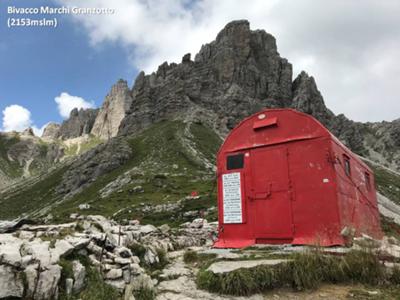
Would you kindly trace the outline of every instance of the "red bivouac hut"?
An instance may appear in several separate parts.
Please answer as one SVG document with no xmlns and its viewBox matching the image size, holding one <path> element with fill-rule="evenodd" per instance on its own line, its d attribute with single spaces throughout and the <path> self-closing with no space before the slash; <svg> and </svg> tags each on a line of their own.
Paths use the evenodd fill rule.
<svg viewBox="0 0 400 300">
<path fill-rule="evenodd" d="M 342 245 L 346 243 L 343 232 L 352 232 L 356 236 L 366 234 L 379 240 L 382 236 L 373 172 L 370 168 L 336 138 L 319 122 L 311 116 L 291 109 L 270 109 L 255 114 L 244 120 L 232 130 L 219 150 L 217 158 L 219 226 L 218 239 L 214 246 L 218 248 L 240 248 L 259 243 L 274 244 L 305 244 L 325 246 Z"/>
</svg>

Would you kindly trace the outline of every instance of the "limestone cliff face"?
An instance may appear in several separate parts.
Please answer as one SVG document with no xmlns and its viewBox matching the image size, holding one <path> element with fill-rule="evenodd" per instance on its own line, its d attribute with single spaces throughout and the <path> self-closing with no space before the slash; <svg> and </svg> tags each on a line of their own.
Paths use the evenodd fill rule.
<svg viewBox="0 0 400 300">
<path fill-rule="evenodd" d="M 81 136 L 85 134 L 89 134 L 93 127 L 96 117 L 98 113 L 98 109 L 80 109 L 80 111 L 76 108 L 71 111 L 69 119 L 65 120 L 62 124 L 59 130 L 59 137 L 64 140 Z"/>
<path fill-rule="evenodd" d="M 226 134 L 239 120 L 264 107 L 269 106 L 289 105 L 291 101 L 292 73 L 292 65 L 278 55 L 275 38 L 264 31 L 251 31 L 247 21 L 235 21 L 226 26 L 212 43 L 204 45 L 196 56 L 194 61 L 190 60 L 190 55 L 185 55 L 180 64 L 170 63 L 164 63 L 160 65 L 157 71 L 149 75 L 140 73 L 135 82 L 132 92 L 133 101 L 127 116 L 122 122 L 120 130 L 122 134 L 134 132 L 152 123 L 164 118 L 184 118 L 191 116 L 201 119 L 216 129 L 222 134 Z"/>
<path fill-rule="evenodd" d="M 103 139 L 108 139 L 117 135 L 121 122 L 126 115 L 127 110 L 129 109 L 132 103 L 131 91 L 128 87 L 127 82 L 123 80 L 119 80 L 111 89 L 110 93 L 106 97 L 102 106 L 97 116 L 91 131 L 92 134 Z"/>
<path fill-rule="evenodd" d="M 355 152 L 371 158 L 377 156 L 375 152 L 383 151 L 380 161 L 387 164 L 400 157 L 400 151 L 396 144 L 399 125 L 395 122 L 388 124 L 368 125 L 351 121 L 343 115 L 335 116 L 326 106 L 314 78 L 303 71 L 293 81 L 292 76 L 292 65 L 278 54 L 275 38 L 263 30 L 252 31 L 246 20 L 232 22 L 226 25 L 213 42 L 203 45 L 193 62 L 188 54 L 184 56 L 180 64 L 163 62 L 155 73 L 146 76 L 142 71 L 137 77 L 131 93 L 132 99 L 127 115 L 121 123 L 119 134 L 134 133 L 157 121 L 168 118 L 195 118 L 207 124 L 223 136 L 241 120 L 251 114 L 263 108 L 290 107 L 311 114 L 324 124 L 340 139 Z M 379 128 L 388 128 L 390 134 L 381 134 Z"/>
</svg>

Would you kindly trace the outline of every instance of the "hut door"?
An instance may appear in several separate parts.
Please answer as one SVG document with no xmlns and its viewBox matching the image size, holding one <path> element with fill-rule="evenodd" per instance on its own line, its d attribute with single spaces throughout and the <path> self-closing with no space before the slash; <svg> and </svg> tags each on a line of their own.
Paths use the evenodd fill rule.
<svg viewBox="0 0 400 300">
<path fill-rule="evenodd" d="M 271 148 L 269 147 L 252 150 L 250 154 L 251 162 L 251 178 L 250 197 L 253 208 L 255 239 L 290 239 L 293 235 L 292 217 L 291 202 L 289 190 L 288 159 L 287 147 L 279 147 Z"/>
</svg>

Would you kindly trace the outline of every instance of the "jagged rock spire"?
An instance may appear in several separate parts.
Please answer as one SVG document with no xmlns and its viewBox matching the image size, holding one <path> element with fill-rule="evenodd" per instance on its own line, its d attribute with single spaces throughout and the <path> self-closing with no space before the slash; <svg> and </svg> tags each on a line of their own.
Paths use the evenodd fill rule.
<svg viewBox="0 0 400 300">
<path fill-rule="evenodd" d="M 131 93 L 125 80 L 120 79 L 117 83 L 113 85 L 110 92 L 106 97 L 102 106 L 97 116 L 92 129 L 91 132 L 94 135 L 104 139 L 108 139 L 117 135 L 121 121 L 126 115 L 128 109 L 129 109 L 132 102 Z"/>
</svg>

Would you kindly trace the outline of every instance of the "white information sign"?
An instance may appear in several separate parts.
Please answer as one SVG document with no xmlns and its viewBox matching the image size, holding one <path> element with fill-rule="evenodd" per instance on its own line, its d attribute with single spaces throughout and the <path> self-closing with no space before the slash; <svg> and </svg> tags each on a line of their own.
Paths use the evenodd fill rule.
<svg viewBox="0 0 400 300">
<path fill-rule="evenodd" d="M 236 173 L 222 174 L 223 196 L 223 213 L 224 223 L 242 223 L 242 201 L 240 173 L 238 172 L 234 172 Z"/>
</svg>

